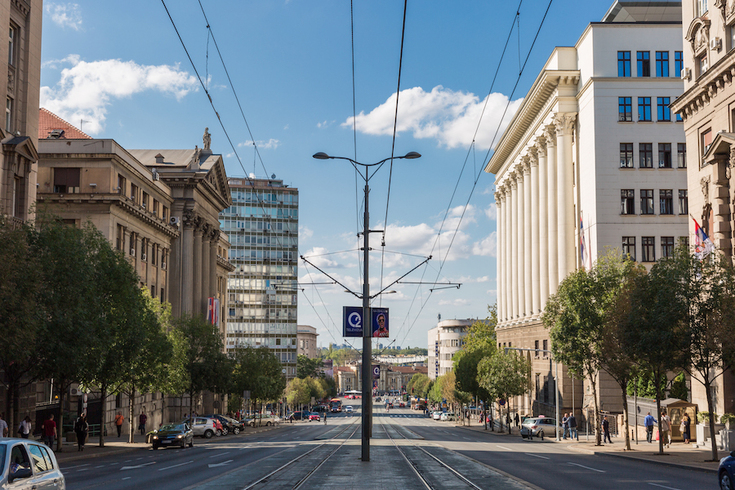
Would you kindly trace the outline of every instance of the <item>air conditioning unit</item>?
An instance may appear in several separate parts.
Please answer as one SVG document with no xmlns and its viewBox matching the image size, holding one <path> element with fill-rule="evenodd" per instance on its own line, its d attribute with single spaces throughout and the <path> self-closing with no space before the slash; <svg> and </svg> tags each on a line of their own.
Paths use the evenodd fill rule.
<svg viewBox="0 0 735 490">
<path fill-rule="evenodd" d="M 147 259 L 147 254 L 143 253 L 141 257 L 142 261 L 146 261 Z"/>
<path fill-rule="evenodd" d="M 70 388 L 70 395 L 73 396 L 77 396 L 82 394 L 82 392 L 79 388 L 79 385 L 77 384 L 72 384 Z"/>
<path fill-rule="evenodd" d="M 722 41 L 719 37 L 715 37 L 711 39 L 710 40 L 709 44 L 710 50 L 716 51 L 718 51 L 721 49 L 722 45 Z"/>
<path fill-rule="evenodd" d="M 153 181 L 158 181 L 160 180 L 160 176 L 158 172 L 154 169 L 152 172 L 152 175 Z"/>
<path fill-rule="evenodd" d="M 136 250 L 133 248 L 131 248 L 130 251 L 130 255 L 134 257 L 135 257 L 136 253 Z"/>
<path fill-rule="evenodd" d="M 180 223 L 180 218 L 176 217 L 172 217 L 169 219 L 169 223 L 174 226 L 178 227 Z"/>
<path fill-rule="evenodd" d="M 687 68 L 683 68 L 681 72 L 681 79 L 687 81 L 691 80 L 692 75 L 691 73 L 691 69 Z"/>
</svg>

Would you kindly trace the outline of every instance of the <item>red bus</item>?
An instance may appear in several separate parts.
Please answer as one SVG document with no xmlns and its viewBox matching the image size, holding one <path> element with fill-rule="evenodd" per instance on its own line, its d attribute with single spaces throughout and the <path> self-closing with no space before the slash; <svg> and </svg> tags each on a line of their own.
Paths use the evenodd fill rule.
<svg viewBox="0 0 735 490">
<path fill-rule="evenodd" d="M 338 398 L 334 398 L 330 400 L 329 404 L 329 408 L 332 413 L 342 412 L 342 401 Z"/>
</svg>

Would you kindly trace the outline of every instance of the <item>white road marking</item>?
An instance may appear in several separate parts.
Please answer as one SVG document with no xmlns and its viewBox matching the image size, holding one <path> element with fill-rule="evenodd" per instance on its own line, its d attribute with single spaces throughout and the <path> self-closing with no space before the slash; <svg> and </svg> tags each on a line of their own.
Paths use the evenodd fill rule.
<svg viewBox="0 0 735 490">
<path fill-rule="evenodd" d="M 210 456 L 209 458 L 212 458 L 225 455 L 230 453 L 228 452 L 230 451 L 226 452 Z"/>
<path fill-rule="evenodd" d="M 495 445 L 498 447 L 505 450 L 509 451 L 513 451 L 513 449 L 503 446 L 499 445 Z"/>
<path fill-rule="evenodd" d="M 673 487 L 666 486 L 649 482 L 648 483 L 648 484 L 654 486 L 671 490 L 680 490 L 680 489 Z"/>
<path fill-rule="evenodd" d="M 156 462 L 148 462 L 150 463 L 146 463 L 134 466 L 124 466 L 119 469 L 122 471 L 132 469 L 137 469 L 146 466 L 156 464 Z"/>
<path fill-rule="evenodd" d="M 539 455 L 531 453 L 525 453 L 525 454 L 530 456 L 539 458 L 549 460 L 547 459 L 551 459 L 548 457 Z"/>
<path fill-rule="evenodd" d="M 192 463 L 193 463 L 193 460 L 186 462 L 163 468 L 162 468 L 157 471 L 162 471 L 173 468 L 178 467 Z"/>
<path fill-rule="evenodd" d="M 63 470 L 68 470 L 82 467 L 91 465 L 88 462 L 87 464 L 83 464 L 74 466 L 67 467 L 63 467 Z"/>
<path fill-rule="evenodd" d="M 576 466 L 593 471 L 599 472 L 601 473 L 605 473 L 606 471 L 593 468 L 589 467 L 576 463 L 569 462 L 569 463 L 567 464 Z"/>
<path fill-rule="evenodd" d="M 210 468 L 224 466 L 232 462 L 234 460 L 229 460 L 221 463 L 213 464 L 209 464 L 208 467 Z"/>
<path fill-rule="evenodd" d="M 126 477 L 122 478 L 122 480 L 126 480 L 132 478 L 130 477 Z"/>
</svg>

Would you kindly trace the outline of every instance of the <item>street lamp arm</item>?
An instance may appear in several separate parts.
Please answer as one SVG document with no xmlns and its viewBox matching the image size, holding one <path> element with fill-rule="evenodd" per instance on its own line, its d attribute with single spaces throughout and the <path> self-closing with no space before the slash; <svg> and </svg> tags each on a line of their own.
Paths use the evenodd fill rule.
<svg viewBox="0 0 735 490">
<path fill-rule="evenodd" d="M 430 256 L 410 270 L 375 294 L 370 296 L 371 300 L 381 294 L 389 288 L 414 271 L 418 268 L 426 263 L 431 260 L 432 256 Z"/>
<path fill-rule="evenodd" d="M 333 277 L 317 266 L 311 262 L 302 255 L 299 257 L 305 262 L 313 267 L 329 278 L 337 284 L 343 287 L 345 291 L 351 293 L 359 299 L 363 297 L 362 296 L 352 291 L 346 286 Z"/>
<path fill-rule="evenodd" d="M 371 167 L 379 165 L 389 160 L 396 159 L 414 159 L 422 157 L 418 152 L 410 152 L 405 155 L 401 156 L 395 156 L 386 158 L 375 163 L 370 164 L 366 164 L 358 162 L 348 157 L 334 156 L 329 155 L 323 152 L 319 152 L 315 154 L 314 153 L 313 158 L 322 160 L 329 159 L 338 159 L 345 160 L 350 162 L 354 165 L 359 165 L 365 167 Z"/>
</svg>

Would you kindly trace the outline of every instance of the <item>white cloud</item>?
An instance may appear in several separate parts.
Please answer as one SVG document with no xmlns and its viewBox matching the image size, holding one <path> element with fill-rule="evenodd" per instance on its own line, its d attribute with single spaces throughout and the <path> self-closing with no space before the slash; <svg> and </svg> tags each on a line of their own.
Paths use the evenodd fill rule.
<svg viewBox="0 0 735 490">
<path fill-rule="evenodd" d="M 299 240 L 307 240 L 313 236 L 313 230 L 310 229 L 305 226 L 301 225 L 299 227 Z"/>
<path fill-rule="evenodd" d="M 489 204 L 485 211 L 484 211 L 486 216 L 491 220 L 496 220 L 497 218 L 497 206 L 495 202 Z"/>
<path fill-rule="evenodd" d="M 309 262 L 322 269 L 327 268 L 336 268 L 340 266 L 339 263 L 326 255 L 329 253 L 327 249 L 323 247 L 315 247 L 303 254 L 303 255 Z"/>
<path fill-rule="evenodd" d="M 85 120 L 84 129 L 86 133 L 93 135 L 103 131 L 108 107 L 116 99 L 123 99 L 144 91 L 155 91 L 174 96 L 178 100 L 197 88 L 196 78 L 181 70 L 179 66 L 159 65 L 139 65 L 132 61 L 106 60 L 90 62 L 80 61 L 78 56 L 72 55 L 66 60 L 74 66 L 62 70 L 60 80 L 55 87 L 41 87 L 41 106 L 69 121 Z"/>
<path fill-rule="evenodd" d="M 415 138 L 428 138 L 435 139 L 439 145 L 449 148 L 468 147 L 474 139 L 478 148 L 488 149 L 490 145 L 508 101 L 505 95 L 498 93 L 489 94 L 482 102 L 475 94 L 453 91 L 437 85 L 429 93 L 419 86 L 401 91 L 399 105 L 397 132 L 411 132 Z M 387 101 L 366 114 L 362 112 L 354 118 L 357 130 L 370 135 L 391 135 L 393 130 L 396 93 L 389 97 Z M 498 131 L 499 137 L 522 102 L 522 98 L 511 103 Z M 349 117 L 341 126 L 351 128 L 353 124 L 353 117 Z M 481 114 L 483 118 L 476 137 L 474 137 Z"/>
<path fill-rule="evenodd" d="M 67 27 L 78 31 L 81 30 L 82 18 L 79 5 L 74 3 L 58 4 L 51 3 L 46 5 L 45 9 L 54 23 L 62 27 Z"/>
<path fill-rule="evenodd" d="M 280 141 L 271 137 L 268 141 L 259 140 L 255 142 L 258 147 L 262 149 L 276 149 L 280 145 Z M 253 146 L 253 140 L 249 140 L 238 144 L 238 147 L 249 147 Z"/>
<path fill-rule="evenodd" d="M 471 304 L 471 302 L 465 299 L 456 299 L 452 300 L 440 300 L 438 303 L 439 306 L 449 305 L 452 306 L 465 306 Z"/>
<path fill-rule="evenodd" d="M 497 257 L 497 234 L 494 230 L 492 233 L 479 242 L 475 242 L 472 247 L 472 252 L 474 255 L 483 256 Z"/>
<path fill-rule="evenodd" d="M 445 260 L 446 248 L 451 245 L 451 249 L 446 259 L 450 261 L 470 256 L 471 249 L 468 245 L 471 236 L 461 230 L 455 233 L 454 229 L 446 229 L 439 234 L 438 227 L 434 228 L 423 223 L 418 225 L 411 226 L 389 225 L 386 229 L 386 239 L 387 248 L 391 250 L 400 250 L 404 252 L 426 256 L 433 255 L 434 260 Z"/>
</svg>

